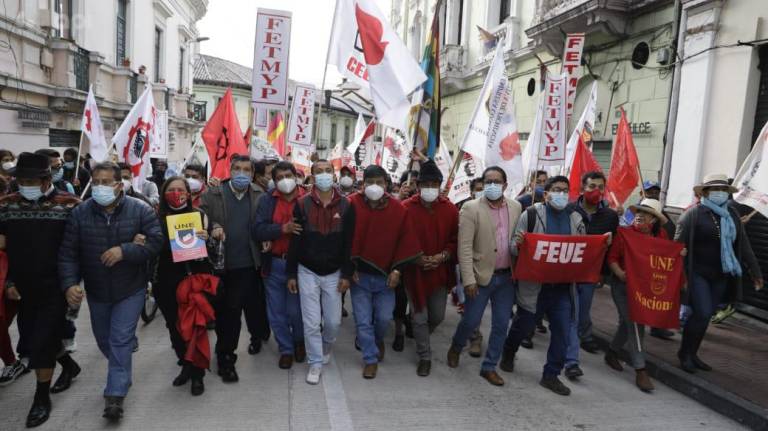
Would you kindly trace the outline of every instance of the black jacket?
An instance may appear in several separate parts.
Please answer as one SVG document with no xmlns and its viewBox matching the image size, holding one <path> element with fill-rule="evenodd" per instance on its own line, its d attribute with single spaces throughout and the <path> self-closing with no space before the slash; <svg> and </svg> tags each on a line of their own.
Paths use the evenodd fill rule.
<svg viewBox="0 0 768 431">
<path fill-rule="evenodd" d="M 114 303 L 126 298 L 147 287 L 150 275 L 148 262 L 157 256 L 164 239 L 158 217 L 150 206 L 137 199 L 121 195 L 118 205 L 111 214 L 106 213 L 93 199 L 89 199 L 74 210 L 67 224 L 59 255 L 59 273 L 61 280 L 61 287 L 65 290 L 83 280 L 85 289 L 89 299 L 97 302 Z M 118 246 L 122 249 L 123 259 L 111 268 L 106 267 L 100 260 L 101 255 L 109 249 Z M 145 245 L 133 244 L 136 234 L 143 234 L 146 238 Z"/>
<path fill-rule="evenodd" d="M 580 196 L 576 201 L 570 204 L 571 208 L 581 214 L 586 226 L 586 233 L 589 235 L 598 235 L 610 232 L 615 234 L 619 225 L 619 220 L 617 212 L 609 207 L 604 201 L 599 204 L 597 210 L 594 214 L 589 215 L 582 206 L 583 196 Z"/>
</svg>

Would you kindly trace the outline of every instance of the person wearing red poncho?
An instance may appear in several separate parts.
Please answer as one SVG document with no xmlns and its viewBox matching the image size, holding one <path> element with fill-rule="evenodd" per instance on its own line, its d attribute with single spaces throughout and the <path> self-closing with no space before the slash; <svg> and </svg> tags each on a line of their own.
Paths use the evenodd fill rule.
<svg viewBox="0 0 768 431">
<path fill-rule="evenodd" d="M 400 281 L 402 268 L 421 257 L 418 241 L 404 207 L 398 200 L 385 192 L 387 173 L 381 166 L 371 165 L 364 170 L 364 193 L 355 194 L 349 198 L 355 215 L 354 233 L 350 257 L 356 269 L 351 290 L 351 295 L 357 331 L 357 339 L 363 354 L 364 366 L 363 377 L 367 379 L 375 379 L 379 363 L 384 357 L 384 345 L 383 340 L 389 327 L 395 304 L 395 288 Z"/>
<path fill-rule="evenodd" d="M 411 305 L 413 330 L 419 359 L 417 370 L 418 376 L 427 377 L 431 372 L 431 358 L 430 335 L 445 317 L 448 290 L 456 284 L 455 271 L 459 213 L 455 205 L 439 194 L 443 176 L 435 162 L 430 160 L 422 164 L 417 185 L 418 193 L 403 202 L 408 218 L 416 228 L 415 233 L 421 249 L 424 253 L 417 263 L 406 268 L 404 274 L 404 279 Z"/>
</svg>

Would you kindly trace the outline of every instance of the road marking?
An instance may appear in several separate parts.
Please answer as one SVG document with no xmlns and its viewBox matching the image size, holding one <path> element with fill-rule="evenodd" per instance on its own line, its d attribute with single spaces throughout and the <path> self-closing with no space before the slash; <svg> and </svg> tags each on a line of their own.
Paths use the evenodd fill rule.
<svg viewBox="0 0 768 431">
<path fill-rule="evenodd" d="M 330 363 L 323 367 L 322 378 L 322 385 L 324 389 L 331 431 L 353 431 L 354 427 L 346 400 L 346 394 L 344 390 L 340 375 L 335 358 L 333 358 Z"/>
</svg>

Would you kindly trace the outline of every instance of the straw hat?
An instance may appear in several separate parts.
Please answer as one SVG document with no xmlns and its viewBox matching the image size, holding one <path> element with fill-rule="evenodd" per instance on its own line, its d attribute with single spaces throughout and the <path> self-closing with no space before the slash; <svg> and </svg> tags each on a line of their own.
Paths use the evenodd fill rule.
<svg viewBox="0 0 768 431">
<path fill-rule="evenodd" d="M 661 211 L 662 207 L 660 201 L 653 199 L 643 199 L 640 204 L 631 206 L 630 209 L 635 215 L 639 212 L 644 212 L 652 215 L 656 217 L 662 225 L 667 223 L 668 219 Z"/>
<path fill-rule="evenodd" d="M 728 187 L 730 194 L 735 193 L 739 190 L 728 182 L 728 177 L 724 174 L 711 174 L 706 176 L 705 177 L 701 184 L 694 186 L 694 190 L 697 194 L 702 195 L 705 189 L 711 187 Z"/>
</svg>

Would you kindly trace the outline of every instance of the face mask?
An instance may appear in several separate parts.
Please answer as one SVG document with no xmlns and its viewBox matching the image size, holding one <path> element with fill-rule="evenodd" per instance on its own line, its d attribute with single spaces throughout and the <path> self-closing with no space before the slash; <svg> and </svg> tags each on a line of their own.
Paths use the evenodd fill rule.
<svg viewBox="0 0 768 431">
<path fill-rule="evenodd" d="M 484 197 L 484 191 L 473 192 L 473 199 L 476 199 Z"/>
<path fill-rule="evenodd" d="M 564 192 L 559 192 L 555 193 L 550 193 L 550 204 L 554 209 L 561 210 L 567 206 L 568 202 L 568 194 Z"/>
<path fill-rule="evenodd" d="M 251 181 L 250 176 L 241 172 L 237 172 L 232 176 L 231 181 L 233 187 L 237 190 L 242 191 L 247 188 Z"/>
<path fill-rule="evenodd" d="M 353 178 L 346 176 L 341 177 L 341 178 L 339 182 L 341 186 L 345 188 L 349 188 L 353 186 L 354 182 Z"/>
<path fill-rule="evenodd" d="M 602 193 L 599 189 L 595 189 L 590 191 L 585 191 L 583 194 L 584 200 L 588 203 L 592 205 L 596 205 L 600 203 L 602 199 Z"/>
<path fill-rule="evenodd" d="M 488 200 L 495 201 L 501 198 L 503 193 L 501 184 L 485 184 L 484 187 L 483 194 Z"/>
<path fill-rule="evenodd" d="M 428 203 L 431 203 L 438 199 L 439 193 L 439 189 L 435 188 L 425 188 L 420 190 L 421 199 Z"/>
<path fill-rule="evenodd" d="M 372 201 L 377 201 L 381 199 L 384 194 L 384 188 L 376 184 L 372 184 L 365 187 L 365 194 L 368 199 Z"/>
<path fill-rule="evenodd" d="M 43 196 L 43 193 L 40 186 L 21 186 L 20 184 L 19 189 L 20 194 L 27 200 L 32 201 L 36 201 Z"/>
<path fill-rule="evenodd" d="M 199 180 L 195 178 L 187 178 L 187 181 L 192 192 L 193 193 L 197 193 L 201 191 L 202 187 L 202 181 Z"/>
<path fill-rule="evenodd" d="M 284 194 L 290 194 L 295 190 L 296 186 L 296 178 L 284 178 L 277 182 L 277 187 L 278 191 Z"/>
<path fill-rule="evenodd" d="M 267 190 L 270 192 L 274 190 L 275 188 L 275 183 L 273 179 L 270 179 L 267 186 Z"/>
<path fill-rule="evenodd" d="M 92 196 L 96 203 L 104 207 L 108 206 L 114 202 L 116 198 L 115 192 L 112 186 L 101 185 L 97 185 L 92 187 Z"/>
<path fill-rule="evenodd" d="M 73 162 L 64 162 L 64 167 L 67 169 L 74 169 L 75 167 L 75 163 Z"/>
<path fill-rule="evenodd" d="M 179 191 L 170 191 L 165 193 L 165 197 L 166 201 L 171 209 L 178 210 L 186 207 L 187 203 L 187 193 Z"/>
<path fill-rule="evenodd" d="M 2 163 L 2 169 L 5 171 L 9 171 L 13 169 L 16 165 L 16 163 L 12 161 L 8 161 L 10 162 L 6 162 Z"/>
<path fill-rule="evenodd" d="M 333 184 L 333 175 L 329 173 L 323 173 L 315 175 L 315 184 L 319 190 L 324 191 L 324 192 L 330 190 Z"/>
<path fill-rule="evenodd" d="M 725 191 L 710 191 L 707 199 L 713 203 L 718 206 L 722 206 L 724 204 L 728 201 L 729 193 Z"/>
<path fill-rule="evenodd" d="M 59 168 L 59 169 L 52 171 L 52 182 L 56 183 L 57 182 L 61 181 L 63 178 L 63 169 Z"/>
<path fill-rule="evenodd" d="M 132 188 L 132 181 L 128 179 L 124 179 L 122 180 L 123 186 L 123 190 L 126 192 L 130 191 Z"/>
</svg>

